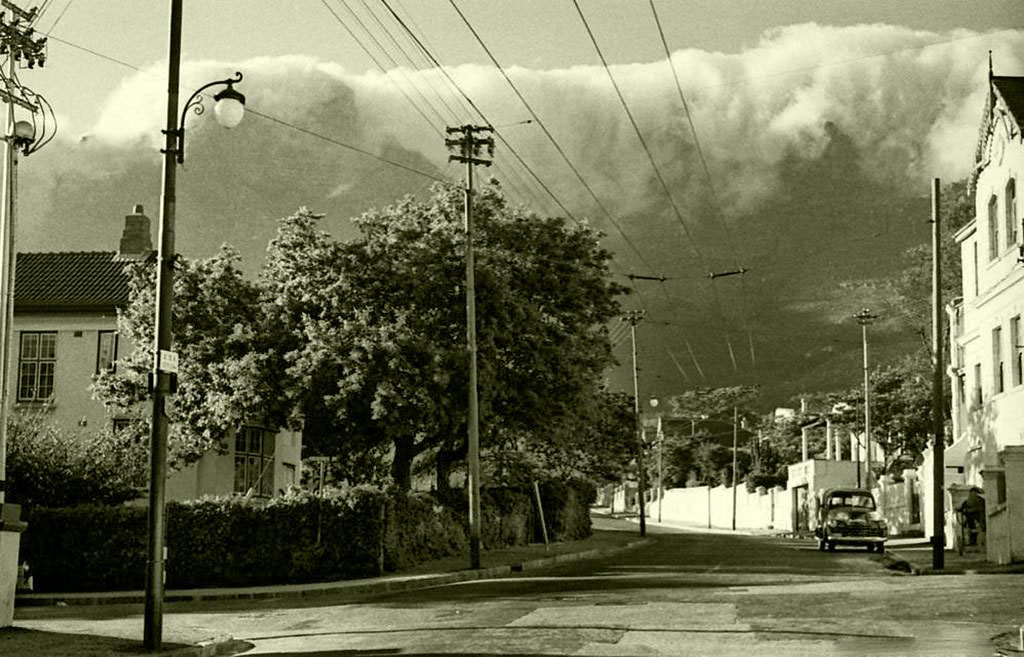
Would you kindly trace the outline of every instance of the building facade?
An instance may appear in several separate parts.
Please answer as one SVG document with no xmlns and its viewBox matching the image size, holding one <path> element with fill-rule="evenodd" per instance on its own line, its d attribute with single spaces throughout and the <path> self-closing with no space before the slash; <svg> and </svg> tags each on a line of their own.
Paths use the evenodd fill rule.
<svg viewBox="0 0 1024 657">
<path fill-rule="evenodd" d="M 127 216 L 118 252 L 19 253 L 16 260 L 14 313 L 8 377 L 11 387 L 9 398 L 15 412 L 43 413 L 49 423 L 71 432 L 98 431 L 128 423 L 128 418 L 109 413 L 102 403 L 92 398 L 91 387 L 94 375 L 116 368 L 119 356 L 130 354 L 135 347 L 117 333 L 117 311 L 128 304 L 130 291 L 125 266 L 129 261 L 152 257 L 149 219 L 139 205 Z M 227 437 L 224 453 L 207 452 L 199 461 L 170 475 L 167 484 L 168 500 L 194 499 L 201 496 L 239 493 L 270 497 L 299 483 L 302 441 L 300 432 L 272 431 L 255 423 L 237 428 Z"/>
<path fill-rule="evenodd" d="M 965 487 L 981 487 L 985 491 L 988 559 L 1000 563 L 1024 560 L 1024 324 L 1024 234 L 1018 190 L 1024 169 L 1024 147 L 1020 126 L 1024 115 L 1024 78 L 989 74 L 989 91 L 976 152 L 973 182 L 976 198 L 974 219 L 956 233 L 962 264 L 962 296 L 949 305 L 950 330 L 953 443 L 945 452 L 947 466 L 960 466 Z M 951 507 L 956 509 L 963 493 L 952 490 Z"/>
</svg>

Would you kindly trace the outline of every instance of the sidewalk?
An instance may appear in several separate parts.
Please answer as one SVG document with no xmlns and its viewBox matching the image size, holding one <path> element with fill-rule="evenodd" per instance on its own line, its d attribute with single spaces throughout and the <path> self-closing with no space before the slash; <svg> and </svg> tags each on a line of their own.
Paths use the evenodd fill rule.
<svg viewBox="0 0 1024 657">
<path fill-rule="evenodd" d="M 328 596 L 334 601 L 419 589 L 471 580 L 506 576 L 510 573 L 546 567 L 558 563 L 604 556 L 642 544 L 635 525 L 625 520 L 594 514 L 593 519 L 593 536 L 583 540 L 545 545 L 539 544 L 482 552 L 480 570 L 469 570 L 465 556 L 432 561 L 394 575 L 359 580 L 276 586 L 166 591 L 163 620 L 163 657 L 208 657 L 232 654 L 245 646 L 228 636 L 212 636 L 209 629 L 193 627 L 175 620 L 174 603 L 188 603 L 191 607 L 219 600 L 261 600 L 261 610 L 280 598 L 285 605 L 288 599 Z M 0 629 L 0 655 L 23 657 L 94 657 L 152 655 L 142 648 L 144 592 L 140 591 L 18 595 L 13 627 Z M 250 609 L 240 608 L 238 614 L 248 613 Z"/>
<path fill-rule="evenodd" d="M 1000 565 L 986 561 L 984 550 L 973 547 L 961 554 L 954 550 L 945 550 L 943 556 L 943 570 L 932 569 L 933 560 L 932 547 L 927 538 L 911 538 L 909 539 L 890 539 L 887 543 L 886 554 L 887 568 L 901 570 L 918 575 L 969 574 L 999 574 L 1024 573 L 1024 563 Z"/>
</svg>

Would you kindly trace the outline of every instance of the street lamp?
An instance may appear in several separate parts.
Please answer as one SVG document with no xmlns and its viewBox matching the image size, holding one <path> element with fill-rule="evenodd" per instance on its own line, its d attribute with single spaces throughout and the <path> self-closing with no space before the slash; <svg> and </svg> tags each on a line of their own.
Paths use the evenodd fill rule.
<svg viewBox="0 0 1024 657">
<path fill-rule="evenodd" d="M 169 40 L 168 91 L 164 148 L 162 201 L 159 225 L 157 296 L 155 314 L 153 367 L 149 381 L 152 398 L 152 413 L 150 429 L 150 472 L 145 603 L 144 616 L 144 646 L 151 651 L 161 650 L 162 641 L 162 612 L 165 570 L 165 492 L 166 488 L 168 419 L 165 408 L 166 397 L 173 392 L 177 371 L 177 354 L 171 351 L 171 318 L 175 253 L 174 238 L 176 191 L 176 166 L 184 162 L 185 118 L 188 110 L 200 115 L 205 111 L 202 92 L 217 85 L 226 87 L 215 95 L 215 118 L 226 127 L 233 127 L 239 123 L 244 113 L 244 96 L 234 89 L 232 85 L 242 80 L 242 74 L 237 72 L 234 77 L 204 84 L 190 96 L 178 117 L 181 47 L 182 0 L 171 0 Z"/>
<path fill-rule="evenodd" d="M 865 308 L 853 316 L 862 328 L 864 396 L 864 410 L 865 444 L 866 453 L 865 458 L 865 486 L 870 488 L 871 484 L 871 430 L 870 397 L 869 367 L 868 354 L 867 326 L 873 323 L 878 316 L 871 313 L 869 309 Z"/>
<path fill-rule="evenodd" d="M 661 414 L 658 412 L 657 419 L 656 437 L 658 449 L 657 461 L 658 467 L 658 522 L 662 522 L 662 499 L 664 494 L 663 477 L 663 444 L 664 436 L 662 426 Z M 652 409 L 657 409 L 659 402 L 659 398 L 653 397 L 648 401 Z"/>
</svg>

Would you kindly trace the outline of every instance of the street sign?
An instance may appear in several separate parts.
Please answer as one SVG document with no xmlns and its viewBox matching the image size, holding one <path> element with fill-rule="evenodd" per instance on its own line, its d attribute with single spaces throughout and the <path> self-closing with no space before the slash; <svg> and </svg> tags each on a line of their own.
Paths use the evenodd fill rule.
<svg viewBox="0 0 1024 657">
<path fill-rule="evenodd" d="M 178 372 L 179 357 L 177 352 L 166 350 L 160 350 L 158 360 L 157 367 L 158 371 L 177 374 Z"/>
</svg>

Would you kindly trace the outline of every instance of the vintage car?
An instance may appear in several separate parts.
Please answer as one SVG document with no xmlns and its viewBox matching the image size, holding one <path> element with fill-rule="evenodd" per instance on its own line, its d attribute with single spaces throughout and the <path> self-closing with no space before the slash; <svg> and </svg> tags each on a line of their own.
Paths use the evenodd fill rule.
<svg viewBox="0 0 1024 657">
<path fill-rule="evenodd" d="M 815 529 L 819 550 L 834 550 L 837 545 L 865 546 L 868 551 L 876 550 L 880 553 L 884 551 L 884 546 L 887 536 L 887 527 L 884 520 L 877 511 L 874 498 L 870 490 L 859 488 L 834 488 L 823 491 L 819 502 L 817 518 L 818 522 Z"/>
</svg>

